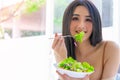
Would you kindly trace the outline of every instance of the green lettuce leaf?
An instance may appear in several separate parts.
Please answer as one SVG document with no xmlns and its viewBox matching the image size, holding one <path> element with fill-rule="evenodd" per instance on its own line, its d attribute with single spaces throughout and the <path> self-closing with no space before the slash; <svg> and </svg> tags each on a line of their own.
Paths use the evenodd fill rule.
<svg viewBox="0 0 120 80">
<path fill-rule="evenodd" d="M 69 57 L 67 58 L 62 61 L 58 63 L 58 67 L 60 68 L 64 68 L 63 69 L 77 72 L 93 72 L 94 71 L 94 67 L 92 66 L 87 62 L 78 62 L 71 57 Z"/>
<path fill-rule="evenodd" d="M 82 42 L 83 40 L 83 38 L 85 33 L 82 31 L 79 33 L 74 35 L 75 40 L 78 42 Z"/>
</svg>

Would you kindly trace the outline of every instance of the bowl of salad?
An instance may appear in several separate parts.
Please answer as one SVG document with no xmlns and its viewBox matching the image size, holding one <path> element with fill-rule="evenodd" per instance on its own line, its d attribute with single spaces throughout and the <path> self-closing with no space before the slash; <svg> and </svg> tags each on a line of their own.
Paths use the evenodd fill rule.
<svg viewBox="0 0 120 80">
<path fill-rule="evenodd" d="M 76 78 L 82 78 L 86 76 L 87 75 L 89 75 L 93 73 L 94 71 L 94 67 L 87 62 L 78 62 L 71 57 L 69 57 L 65 59 L 57 64 L 54 64 L 54 66 L 55 66 L 57 71 L 62 74 L 66 74 L 71 77 Z"/>
</svg>

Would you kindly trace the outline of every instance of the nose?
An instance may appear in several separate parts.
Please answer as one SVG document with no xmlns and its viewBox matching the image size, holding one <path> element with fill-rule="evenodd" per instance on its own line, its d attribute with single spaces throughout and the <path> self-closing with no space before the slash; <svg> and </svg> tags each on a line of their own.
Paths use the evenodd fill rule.
<svg viewBox="0 0 120 80">
<path fill-rule="evenodd" d="M 80 32 L 85 30 L 85 26 L 84 22 L 79 22 L 76 29 L 77 32 Z"/>
</svg>

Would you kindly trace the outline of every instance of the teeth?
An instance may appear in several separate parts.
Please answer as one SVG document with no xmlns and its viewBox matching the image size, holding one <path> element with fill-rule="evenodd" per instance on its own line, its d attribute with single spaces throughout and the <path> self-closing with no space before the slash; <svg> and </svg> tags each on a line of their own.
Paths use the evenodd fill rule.
<svg viewBox="0 0 120 80">
<path fill-rule="evenodd" d="M 75 31 L 76 33 L 80 33 L 82 31 Z"/>
<path fill-rule="evenodd" d="M 80 33 L 81 31 L 75 31 L 76 33 Z M 85 33 L 87 33 L 87 31 L 83 31 Z"/>
</svg>

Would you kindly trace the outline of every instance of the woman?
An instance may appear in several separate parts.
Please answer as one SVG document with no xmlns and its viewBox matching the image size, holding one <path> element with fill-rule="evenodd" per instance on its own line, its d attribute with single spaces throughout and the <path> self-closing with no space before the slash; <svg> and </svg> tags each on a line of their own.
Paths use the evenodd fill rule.
<svg viewBox="0 0 120 80">
<path fill-rule="evenodd" d="M 91 1 L 87 0 L 74 0 L 67 8 L 64 14 L 63 21 L 63 30 L 62 34 L 63 36 L 68 35 L 74 36 L 76 34 L 82 32 L 80 31 L 84 31 L 85 35 L 84 35 L 82 43 L 78 42 L 77 43 L 73 37 L 69 37 L 63 38 L 61 35 L 55 34 L 55 39 L 54 39 L 52 47 L 55 53 L 55 57 L 57 62 L 59 62 L 64 59 L 70 56 L 77 60 L 81 62 L 86 61 L 95 67 L 95 71 L 93 74 L 89 75 L 84 78 L 80 79 L 76 79 L 68 76 L 69 75 L 63 74 L 63 75 L 58 72 L 56 72 L 60 75 L 61 79 L 62 80 L 114 80 L 118 70 L 119 66 L 119 48 L 117 44 L 111 41 L 103 41 L 102 36 L 102 31 L 100 15 L 97 9 L 93 3 Z"/>
</svg>

